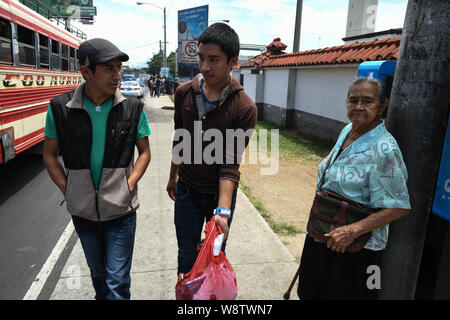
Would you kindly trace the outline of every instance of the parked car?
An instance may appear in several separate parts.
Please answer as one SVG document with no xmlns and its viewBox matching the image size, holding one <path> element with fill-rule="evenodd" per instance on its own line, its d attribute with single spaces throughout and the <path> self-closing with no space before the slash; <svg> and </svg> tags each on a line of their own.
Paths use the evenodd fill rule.
<svg viewBox="0 0 450 320">
<path fill-rule="evenodd" d="M 120 87 L 120 92 L 124 95 L 130 96 L 134 96 L 138 98 L 142 98 L 144 94 L 143 88 L 140 85 L 137 81 L 122 81 Z"/>
<path fill-rule="evenodd" d="M 122 81 L 136 81 L 136 76 L 131 74 L 123 74 L 122 77 Z"/>
</svg>

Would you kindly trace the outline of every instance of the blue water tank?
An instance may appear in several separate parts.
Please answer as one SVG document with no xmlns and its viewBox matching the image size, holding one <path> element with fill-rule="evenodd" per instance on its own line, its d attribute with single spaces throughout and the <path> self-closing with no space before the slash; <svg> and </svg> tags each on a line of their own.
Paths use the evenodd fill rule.
<svg viewBox="0 0 450 320">
<path fill-rule="evenodd" d="M 396 60 L 386 60 L 382 61 L 369 61 L 361 63 L 358 69 L 358 77 L 365 77 L 374 78 L 386 83 L 387 79 L 394 76 L 397 62 Z"/>
</svg>

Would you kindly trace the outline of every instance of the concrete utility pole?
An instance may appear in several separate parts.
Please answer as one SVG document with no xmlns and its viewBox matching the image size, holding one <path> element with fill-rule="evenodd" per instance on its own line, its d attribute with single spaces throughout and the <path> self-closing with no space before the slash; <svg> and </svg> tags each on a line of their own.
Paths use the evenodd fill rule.
<svg viewBox="0 0 450 320">
<path fill-rule="evenodd" d="M 288 76 L 289 80 L 288 81 L 287 102 L 287 106 L 286 115 L 284 126 L 287 128 L 291 128 L 295 125 L 293 121 L 295 116 L 294 112 L 295 108 L 296 83 L 297 75 L 297 69 L 289 69 Z M 300 44 L 301 25 L 302 13 L 303 0 L 297 0 L 297 5 L 295 25 L 294 35 L 293 52 L 299 52 Z"/>
<path fill-rule="evenodd" d="M 409 0 L 404 25 L 397 68 L 394 80 L 387 120 L 387 127 L 397 140 L 401 149 L 408 171 L 408 185 L 412 209 L 409 215 L 391 224 L 388 245 L 381 270 L 382 282 L 380 299 L 414 299 L 417 281 L 429 216 L 431 209 L 440 162 L 444 138 L 450 106 L 450 69 L 448 64 L 450 60 L 450 19 L 449 21 L 450 4 L 449 0 Z"/>
<path fill-rule="evenodd" d="M 293 52 L 299 52 L 300 44 L 301 27 L 302 13 L 303 0 L 297 0 L 296 20 L 295 21 L 294 39 L 293 48 Z"/>
<path fill-rule="evenodd" d="M 164 18 L 164 50 L 163 63 L 163 67 L 167 68 L 168 67 L 167 60 L 167 49 L 166 32 L 166 7 L 163 8 Z"/>
</svg>

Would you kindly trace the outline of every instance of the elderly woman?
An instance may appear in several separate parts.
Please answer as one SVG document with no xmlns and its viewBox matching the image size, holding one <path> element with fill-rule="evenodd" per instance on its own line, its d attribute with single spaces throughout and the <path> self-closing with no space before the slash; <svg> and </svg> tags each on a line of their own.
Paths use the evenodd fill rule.
<svg viewBox="0 0 450 320">
<path fill-rule="evenodd" d="M 306 237 L 300 264 L 298 294 L 301 299 L 376 299 L 380 283 L 372 278 L 374 271 L 382 275 L 381 256 L 388 240 L 388 224 L 408 214 L 410 210 L 410 205 L 407 187 L 407 171 L 398 144 L 392 135 L 386 130 L 384 122 L 381 117 L 388 104 L 383 84 L 379 80 L 368 78 L 359 78 L 350 86 L 347 96 L 347 116 L 351 122 L 342 131 L 333 149 L 318 167 L 318 182 L 324 174 L 321 190 L 328 190 L 368 207 L 377 209 L 374 213 L 354 223 L 337 228 L 326 234 L 327 242 L 314 239 L 309 233 Z M 363 249 L 357 252 L 346 252 L 346 248 L 358 237 L 372 231 L 371 236 Z"/>
</svg>

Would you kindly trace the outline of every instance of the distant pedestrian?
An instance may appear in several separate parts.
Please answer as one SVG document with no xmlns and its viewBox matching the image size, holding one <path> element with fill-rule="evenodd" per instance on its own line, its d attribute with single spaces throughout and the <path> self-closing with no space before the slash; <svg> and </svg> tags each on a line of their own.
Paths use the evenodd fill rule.
<svg viewBox="0 0 450 320">
<path fill-rule="evenodd" d="M 158 76 L 155 81 L 155 92 L 158 98 L 160 97 L 161 81 L 159 76 Z"/>
<path fill-rule="evenodd" d="M 173 84 L 173 93 L 175 96 L 175 93 L 179 85 L 179 83 L 178 78 L 176 78 Z"/>
<path fill-rule="evenodd" d="M 156 92 L 156 78 L 154 75 L 152 78 L 153 83 L 152 92 L 152 97 L 155 97 L 157 95 Z"/>
<path fill-rule="evenodd" d="M 153 95 L 154 91 L 153 88 L 154 90 L 154 81 L 153 77 L 150 77 L 148 80 L 148 86 L 150 95 L 151 97 L 155 96 Z"/>
<path fill-rule="evenodd" d="M 165 95 L 166 78 L 164 75 L 161 79 L 161 87 L 160 85 L 161 90 L 161 94 L 164 95 Z"/>
<path fill-rule="evenodd" d="M 167 79 L 166 77 L 164 85 L 165 87 L 165 91 L 167 95 L 171 95 L 171 90 L 170 92 L 171 86 L 171 81 L 168 77 Z"/>
<path fill-rule="evenodd" d="M 238 160 L 241 155 L 234 149 L 227 154 L 225 146 L 226 129 L 230 129 L 248 131 L 252 131 L 256 124 L 257 112 L 256 105 L 247 95 L 238 81 L 231 73 L 232 67 L 236 64 L 239 53 L 239 39 L 234 30 L 224 23 L 217 23 L 208 27 L 199 38 L 199 65 L 201 73 L 192 80 L 182 84 L 176 89 L 174 120 L 176 130 L 188 130 L 190 134 L 189 140 L 180 142 L 190 147 L 195 153 L 194 140 L 198 133 L 194 133 L 194 129 L 200 122 L 204 128 L 219 130 L 224 138 L 223 154 L 224 158 L 211 164 L 205 162 L 201 154 L 201 163 L 196 164 L 195 160 L 180 164 L 172 158 L 169 180 L 167 186 L 167 191 L 171 199 L 175 201 L 175 223 L 178 246 L 178 273 L 188 273 L 194 264 L 197 254 L 197 246 L 200 241 L 204 221 L 215 215 L 215 221 L 223 230 L 225 240 L 228 236 L 229 228 L 233 217 L 240 174 Z M 199 113 L 205 114 L 199 119 Z M 174 147 L 179 143 L 174 140 Z M 198 155 L 192 154 L 192 159 Z M 225 251 L 225 241 L 222 247 Z M 247 138 L 245 144 L 249 143 Z M 203 153 L 203 148 L 199 152 Z"/>
<path fill-rule="evenodd" d="M 130 58 L 110 42 L 96 37 L 81 44 L 78 51 L 81 72 L 85 81 L 73 91 L 58 96 L 51 100 L 47 115 L 45 130 L 44 161 L 49 174 L 64 195 L 68 213 L 72 214 L 72 220 L 82 245 L 90 272 L 97 300 L 121 300 L 130 299 L 130 275 L 136 227 L 136 210 L 139 205 L 137 194 L 137 184 L 145 172 L 151 157 L 148 135 L 150 130 L 142 102 L 134 98 L 126 98 L 120 93 L 119 86 L 121 77 L 120 72 L 122 63 Z M 65 169 L 58 159 L 59 149 L 62 156 Z M 138 151 L 138 159 L 134 162 L 135 146 Z"/>
</svg>

